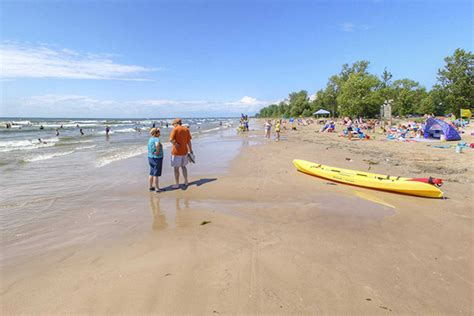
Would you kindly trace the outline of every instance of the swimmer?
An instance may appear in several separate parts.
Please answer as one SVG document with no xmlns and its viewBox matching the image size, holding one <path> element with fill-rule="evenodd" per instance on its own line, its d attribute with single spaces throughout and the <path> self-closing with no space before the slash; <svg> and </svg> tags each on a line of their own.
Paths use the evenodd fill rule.
<svg viewBox="0 0 474 316">
<path fill-rule="evenodd" d="M 80 130 L 81 136 L 84 135 L 83 129 L 81 127 Z"/>
</svg>

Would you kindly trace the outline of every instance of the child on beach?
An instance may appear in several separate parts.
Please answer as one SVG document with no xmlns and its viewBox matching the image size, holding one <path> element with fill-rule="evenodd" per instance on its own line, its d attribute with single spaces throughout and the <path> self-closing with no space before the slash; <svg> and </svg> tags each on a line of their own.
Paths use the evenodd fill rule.
<svg viewBox="0 0 474 316">
<path fill-rule="evenodd" d="M 266 139 L 270 139 L 271 130 L 272 124 L 271 125 L 271 120 L 268 120 L 265 124 L 265 137 Z"/>
<path fill-rule="evenodd" d="M 275 130 L 276 134 L 276 140 L 279 141 L 280 141 L 280 137 L 281 125 L 281 120 L 277 120 L 276 122 L 276 126 Z"/>
<path fill-rule="evenodd" d="M 150 168 L 149 179 L 149 191 L 162 192 L 159 188 L 159 178 L 162 174 L 163 154 L 163 147 L 160 140 L 160 128 L 153 128 L 149 131 L 151 136 L 148 141 L 148 159 Z"/>
</svg>

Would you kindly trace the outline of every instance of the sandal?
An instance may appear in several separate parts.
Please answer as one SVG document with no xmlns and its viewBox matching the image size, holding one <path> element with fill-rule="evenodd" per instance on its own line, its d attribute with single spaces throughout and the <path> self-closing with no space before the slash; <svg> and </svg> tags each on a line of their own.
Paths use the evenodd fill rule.
<svg viewBox="0 0 474 316">
<path fill-rule="evenodd" d="M 151 187 L 150 186 L 149 191 L 155 191 L 155 187 Z"/>
</svg>

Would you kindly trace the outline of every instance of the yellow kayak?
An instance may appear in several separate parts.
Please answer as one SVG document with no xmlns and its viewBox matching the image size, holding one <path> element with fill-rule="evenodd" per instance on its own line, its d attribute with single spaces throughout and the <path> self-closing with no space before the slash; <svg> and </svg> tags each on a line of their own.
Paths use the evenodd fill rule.
<svg viewBox="0 0 474 316">
<path fill-rule="evenodd" d="M 360 171 L 339 168 L 323 165 L 302 160 L 294 159 L 293 163 L 299 171 L 315 176 L 342 183 L 369 188 L 400 193 L 404 194 L 427 197 L 434 198 L 443 198 L 443 192 L 438 188 L 442 183 L 442 179 L 424 178 L 408 178 L 385 175 L 369 173 Z"/>
</svg>

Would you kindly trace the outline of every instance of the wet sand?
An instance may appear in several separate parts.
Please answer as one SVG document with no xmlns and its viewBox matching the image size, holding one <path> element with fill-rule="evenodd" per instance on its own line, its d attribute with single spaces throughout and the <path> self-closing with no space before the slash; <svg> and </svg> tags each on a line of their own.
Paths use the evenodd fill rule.
<svg viewBox="0 0 474 316">
<path fill-rule="evenodd" d="M 401 175 L 430 175 L 416 168 L 415 155 L 399 145 L 408 145 L 415 153 L 424 148 L 419 144 L 387 144 L 383 142 L 348 142 L 333 135 L 315 135 L 313 126 L 282 134 L 282 142 L 264 141 L 260 130 L 241 135 L 229 135 L 196 142 L 197 165 L 190 167 L 192 185 L 186 190 L 174 190 L 158 194 L 146 192 L 146 166 L 139 157 L 103 168 L 96 178 L 109 177 L 107 183 L 98 181 L 87 195 L 72 201 L 57 201 L 49 207 L 57 207 L 69 215 L 45 220 L 40 227 L 32 227 L 30 236 L 20 236 L 3 242 L 1 296 L 2 314 L 34 313 L 51 314 L 77 313 L 168 314 L 286 314 L 291 313 L 378 314 L 387 313 L 448 314 L 473 312 L 473 251 L 472 176 L 471 153 L 453 158 L 443 152 L 428 156 L 425 160 L 440 156 L 436 176 L 448 168 L 454 181 L 447 181 L 443 189 L 448 199 L 440 200 L 420 198 L 333 184 L 295 171 L 290 161 L 298 158 L 349 168 Z M 165 169 L 164 184 L 171 184 L 171 170 Z M 414 170 L 408 170 L 405 164 L 414 165 Z M 470 171 L 456 173 L 465 168 Z"/>
</svg>

